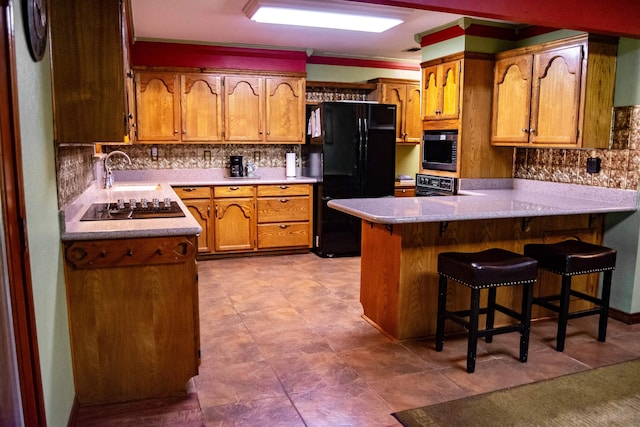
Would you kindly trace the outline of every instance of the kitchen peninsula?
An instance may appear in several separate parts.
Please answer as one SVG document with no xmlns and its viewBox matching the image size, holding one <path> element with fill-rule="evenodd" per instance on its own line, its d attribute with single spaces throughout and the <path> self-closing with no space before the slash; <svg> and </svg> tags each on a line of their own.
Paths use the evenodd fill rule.
<svg viewBox="0 0 640 427">
<path fill-rule="evenodd" d="M 365 318 L 389 338 L 400 340 L 428 337 L 435 335 L 438 288 L 437 257 L 440 252 L 451 251 L 471 252 L 497 247 L 521 253 L 526 243 L 550 243 L 574 237 L 597 245 L 602 242 L 605 214 L 613 212 L 632 212 L 637 210 L 637 192 L 635 191 L 517 179 L 479 180 L 461 179 L 459 195 L 453 196 L 331 200 L 328 206 L 362 219 L 361 291 L 360 296 Z M 538 295 L 551 295 L 558 282 L 552 276 L 542 273 L 534 292 Z M 520 301 L 519 289 L 510 289 L 498 294 L 499 303 L 515 308 Z M 577 285 L 584 293 L 596 295 L 598 291 L 597 275 L 589 275 Z M 451 303 L 462 308 L 468 304 L 468 290 L 458 287 L 450 293 Z M 546 316 L 541 308 L 534 312 L 534 318 Z M 506 321 L 502 316 L 497 322 Z"/>
</svg>

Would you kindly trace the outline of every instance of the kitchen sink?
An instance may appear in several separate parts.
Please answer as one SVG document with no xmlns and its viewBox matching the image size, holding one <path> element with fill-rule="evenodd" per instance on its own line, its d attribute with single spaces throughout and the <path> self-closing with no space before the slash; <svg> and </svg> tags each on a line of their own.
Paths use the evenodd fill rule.
<svg viewBox="0 0 640 427">
<path fill-rule="evenodd" d="M 161 184 L 115 184 L 110 191 L 119 192 L 143 191 L 157 191 L 162 189 Z"/>
</svg>

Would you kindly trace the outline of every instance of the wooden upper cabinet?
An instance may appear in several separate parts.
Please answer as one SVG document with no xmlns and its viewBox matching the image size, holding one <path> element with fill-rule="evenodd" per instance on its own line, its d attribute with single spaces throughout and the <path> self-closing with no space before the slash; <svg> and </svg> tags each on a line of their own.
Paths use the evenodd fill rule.
<svg viewBox="0 0 640 427">
<path fill-rule="evenodd" d="M 590 36 L 580 36 L 572 38 L 497 54 L 494 81 L 494 96 L 492 118 L 492 143 L 496 145 L 557 147 L 562 148 L 607 148 L 609 144 L 617 49 L 617 40 Z"/>
<path fill-rule="evenodd" d="M 531 90 L 532 56 L 508 58 L 496 61 L 495 67 L 494 102 L 492 124 L 493 142 L 528 142 L 528 130 L 530 118 Z"/>
<path fill-rule="evenodd" d="M 251 76 L 225 76 L 225 139 L 230 142 L 262 142 L 264 138 L 263 107 L 264 103 L 263 96 L 263 78 Z"/>
<path fill-rule="evenodd" d="M 459 118 L 460 76 L 460 61 L 456 60 L 425 67 L 422 69 L 423 83 L 423 120 L 448 120 Z"/>
<path fill-rule="evenodd" d="M 223 140 L 222 115 L 222 76 L 197 73 L 180 75 L 181 87 L 181 108 L 182 142 L 215 142 Z"/>
<path fill-rule="evenodd" d="M 416 144 L 421 142 L 422 136 L 422 117 L 420 113 L 421 101 L 420 85 L 418 81 L 395 79 L 378 78 L 368 82 L 377 84 L 377 89 L 369 95 L 369 99 L 376 100 L 382 103 L 393 104 L 397 106 L 396 123 L 396 143 L 401 143 Z"/>
<path fill-rule="evenodd" d="M 535 55 L 532 82 L 531 118 L 529 131 L 531 143 L 546 143 L 577 144 L 579 130 L 578 125 L 580 98 L 583 47 L 579 45 L 545 52 Z"/>
<path fill-rule="evenodd" d="M 149 72 L 141 72 L 136 74 L 137 135 L 138 141 L 169 142 L 179 142 L 180 136 L 179 77 L 173 73 Z"/>
<path fill-rule="evenodd" d="M 70 2 L 58 1 L 49 3 L 50 12 L 49 23 L 50 27 L 54 125 L 54 139 L 58 143 L 124 142 L 132 137 L 131 105 L 128 101 L 134 97 L 126 91 L 131 87 L 129 68 L 127 9 L 126 3 L 120 0 L 85 0 Z"/>
<path fill-rule="evenodd" d="M 276 77 L 266 77 L 266 129 L 265 142 L 279 142 L 304 143 L 305 101 L 305 91 L 303 79 L 298 78 Z"/>
</svg>

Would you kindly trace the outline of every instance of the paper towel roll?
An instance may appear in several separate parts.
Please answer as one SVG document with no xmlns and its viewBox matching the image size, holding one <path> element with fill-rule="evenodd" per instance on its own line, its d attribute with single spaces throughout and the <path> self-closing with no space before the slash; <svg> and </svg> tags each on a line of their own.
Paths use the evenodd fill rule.
<svg viewBox="0 0 640 427">
<path fill-rule="evenodd" d="M 313 177 L 317 177 L 321 175 L 321 154 L 319 153 L 310 153 L 309 156 L 309 163 L 310 175 Z"/>
<path fill-rule="evenodd" d="M 295 177 L 296 175 L 296 157 L 295 153 L 286 153 L 286 177 Z"/>
</svg>

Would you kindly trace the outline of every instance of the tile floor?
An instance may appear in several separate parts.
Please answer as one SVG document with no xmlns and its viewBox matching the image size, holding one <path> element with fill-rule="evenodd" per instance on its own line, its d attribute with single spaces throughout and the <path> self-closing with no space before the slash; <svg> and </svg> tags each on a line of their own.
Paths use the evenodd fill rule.
<svg viewBox="0 0 640 427">
<path fill-rule="evenodd" d="M 555 323 L 549 320 L 533 323 L 528 363 L 518 363 L 518 334 L 497 335 L 491 345 L 480 341 L 475 374 L 466 374 L 466 336 L 446 338 L 443 353 L 435 352 L 432 340 L 400 343 L 391 342 L 361 318 L 362 308 L 359 302 L 359 258 L 322 259 L 313 254 L 211 260 L 199 262 L 202 361 L 199 375 L 189 383 L 191 394 L 182 400 L 139 402 L 132 404 L 81 409 L 75 425 L 262 426 L 398 426 L 391 412 L 436 403 L 541 380 L 640 357 L 640 324 L 632 326 L 610 319 L 606 344 L 596 342 L 597 317 L 571 320 L 564 353 L 555 352 Z M 197 398 L 201 412 L 194 407 Z"/>
</svg>

